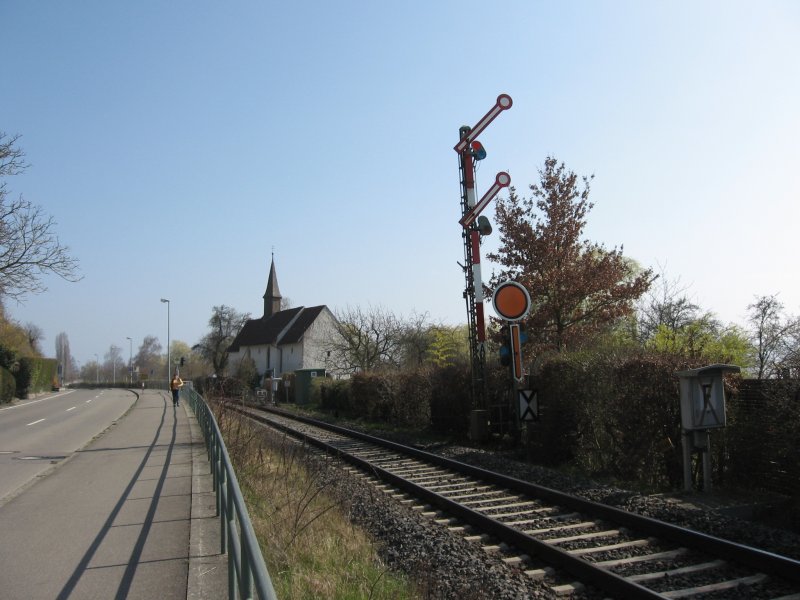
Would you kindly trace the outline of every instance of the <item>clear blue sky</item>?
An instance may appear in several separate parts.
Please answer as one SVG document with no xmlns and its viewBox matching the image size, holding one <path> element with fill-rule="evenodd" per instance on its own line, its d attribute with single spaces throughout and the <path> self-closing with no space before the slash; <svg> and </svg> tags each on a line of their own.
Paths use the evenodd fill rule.
<svg viewBox="0 0 800 600">
<path fill-rule="evenodd" d="M 19 135 L 31 168 L 7 184 L 54 217 L 61 240 L 80 261 L 84 280 L 71 284 L 49 276 L 47 292 L 6 308 L 15 320 L 38 324 L 45 331 L 44 352 L 53 356 L 55 335 L 66 331 L 77 361 L 85 364 L 114 344 L 126 351 L 150 333 L 166 343 L 166 298 L 171 299 L 171 337 L 194 345 L 205 332 L 213 305 L 225 304 L 260 317 L 273 246 L 281 292 L 296 305 L 382 306 L 404 316 L 414 311 L 451 324 L 465 322 L 457 158 L 453 148 L 461 125 L 473 125 L 504 91 L 515 101 L 480 138 L 490 154 L 478 171 L 478 194 L 487 189 L 497 171 L 508 170 L 519 191 L 535 181 L 546 156 L 553 155 L 580 175 L 595 174 L 587 237 L 608 247 L 623 246 L 625 255 L 681 281 L 695 301 L 727 322 L 742 323 L 755 294 L 778 294 L 789 312 L 800 313 L 800 284 L 793 269 L 800 221 L 800 4 L 794 1 L 736 2 L 459 2 L 89 1 L 74 2 L 3 0 L 0 5 L 4 60 L 0 75 L 0 130 Z"/>
</svg>

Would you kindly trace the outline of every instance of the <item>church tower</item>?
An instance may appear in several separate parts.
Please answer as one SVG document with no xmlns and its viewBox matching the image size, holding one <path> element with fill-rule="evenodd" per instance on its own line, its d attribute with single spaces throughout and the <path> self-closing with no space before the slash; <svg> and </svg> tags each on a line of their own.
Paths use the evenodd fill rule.
<svg viewBox="0 0 800 600">
<path fill-rule="evenodd" d="M 281 310 L 281 302 L 282 298 L 279 290 L 277 278 L 275 270 L 274 259 L 273 254 L 271 263 L 266 291 L 263 297 L 264 301 L 264 313 L 263 318 L 267 319 Z"/>
</svg>

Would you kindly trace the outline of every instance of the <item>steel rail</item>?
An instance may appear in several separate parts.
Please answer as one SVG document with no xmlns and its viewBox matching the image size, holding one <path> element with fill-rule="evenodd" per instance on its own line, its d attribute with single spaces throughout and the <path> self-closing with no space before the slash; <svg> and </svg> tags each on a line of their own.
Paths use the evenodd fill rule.
<svg viewBox="0 0 800 600">
<path fill-rule="evenodd" d="M 378 477 L 456 516 L 464 521 L 511 543 L 521 550 L 558 566 L 584 581 L 608 592 L 632 600 L 649 600 L 664 599 L 663 595 L 608 571 L 594 566 L 589 562 L 556 547 L 536 539 L 531 536 L 424 488 L 373 464 L 325 442 L 284 425 L 250 413 L 245 413 L 249 416 L 301 439 L 307 443 L 339 457 L 349 463 L 373 473 Z"/>
<path fill-rule="evenodd" d="M 430 462 L 521 493 L 575 510 L 597 516 L 637 531 L 715 555 L 796 582 L 800 582 L 800 561 L 787 557 L 727 540 L 645 516 L 632 513 L 611 506 L 588 500 L 556 490 L 504 475 L 394 442 L 313 419 L 270 408 L 260 409 L 364 441 Z M 480 527 L 491 532 L 510 530 L 517 533 L 508 532 L 512 540 L 524 535 L 538 544 L 544 543 L 494 520 L 494 524 L 482 523 Z M 447 509 L 470 523 L 489 518 L 464 507 L 453 509 Z M 419 487 L 370 464 L 368 469 L 380 472 L 399 487 L 410 489 Z M 422 497 L 431 497 L 429 502 L 441 506 L 452 501 L 426 490 Z M 545 544 L 539 553 L 533 546 L 531 550 L 540 556 L 550 556 L 553 547 Z M 572 560 L 562 562 L 561 549 L 553 555 L 551 560 L 564 565 L 573 564 Z M 583 572 L 585 568 L 579 563 L 574 563 L 576 568 Z M 581 563 L 592 565 L 587 560 L 580 559 Z M 337 449 L 333 449 L 338 453 L 345 454 Z"/>
<path fill-rule="evenodd" d="M 228 553 L 228 599 L 254 600 L 254 587 L 260 600 L 278 600 L 267 569 L 223 438 L 213 414 L 204 399 L 192 388 L 184 388 L 181 392 L 185 399 L 188 395 L 189 403 L 202 429 L 213 474 L 213 484 L 216 495 L 216 515 L 220 518 L 221 536 L 221 553 Z"/>
</svg>

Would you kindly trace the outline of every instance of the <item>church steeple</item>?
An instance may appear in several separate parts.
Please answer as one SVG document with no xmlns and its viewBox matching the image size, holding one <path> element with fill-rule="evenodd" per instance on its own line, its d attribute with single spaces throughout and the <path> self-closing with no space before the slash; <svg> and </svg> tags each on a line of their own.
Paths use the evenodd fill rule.
<svg viewBox="0 0 800 600">
<path fill-rule="evenodd" d="M 281 296 L 278 285 L 274 262 L 274 255 L 273 253 L 268 279 L 267 287 L 263 297 L 264 301 L 264 313 L 263 318 L 268 318 L 281 310 Z"/>
</svg>

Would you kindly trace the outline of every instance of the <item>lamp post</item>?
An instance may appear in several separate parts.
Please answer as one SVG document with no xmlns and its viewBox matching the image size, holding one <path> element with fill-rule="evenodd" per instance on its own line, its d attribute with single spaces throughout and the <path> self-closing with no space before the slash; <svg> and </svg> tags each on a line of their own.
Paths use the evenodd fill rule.
<svg viewBox="0 0 800 600">
<path fill-rule="evenodd" d="M 132 385 L 132 338 L 130 337 L 126 337 L 126 338 L 129 342 L 129 385 L 133 386 Z"/>
<path fill-rule="evenodd" d="M 168 314 L 167 327 L 167 355 L 167 384 L 168 386 L 171 377 L 170 348 L 170 300 L 168 299 L 161 298 L 161 303 L 167 303 Z"/>
<path fill-rule="evenodd" d="M 96 385 L 99 384 L 99 357 L 96 353 L 94 355 L 96 359 Z"/>
</svg>

